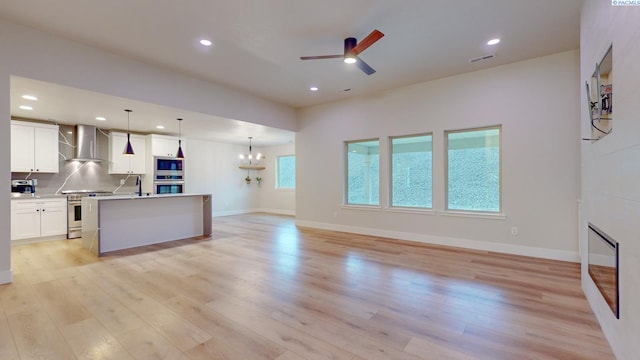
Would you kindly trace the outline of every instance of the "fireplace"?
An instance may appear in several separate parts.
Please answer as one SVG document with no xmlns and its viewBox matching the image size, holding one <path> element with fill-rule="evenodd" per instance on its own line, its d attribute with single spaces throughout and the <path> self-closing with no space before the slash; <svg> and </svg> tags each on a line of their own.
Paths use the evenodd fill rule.
<svg viewBox="0 0 640 360">
<path fill-rule="evenodd" d="M 619 244 L 604 232 L 590 223 L 588 225 L 588 272 L 598 289 L 616 317 L 619 318 L 619 293 L 618 264 Z"/>
</svg>

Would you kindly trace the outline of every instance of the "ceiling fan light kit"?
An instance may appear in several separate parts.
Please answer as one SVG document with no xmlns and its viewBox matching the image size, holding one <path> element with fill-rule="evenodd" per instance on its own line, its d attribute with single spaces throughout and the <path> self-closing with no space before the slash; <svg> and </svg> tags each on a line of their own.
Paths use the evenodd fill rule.
<svg viewBox="0 0 640 360">
<path fill-rule="evenodd" d="M 344 62 L 348 64 L 352 64 L 357 62 L 357 57 L 355 53 L 353 52 L 353 48 L 357 45 L 357 41 L 356 38 L 351 37 L 344 39 Z"/>
<path fill-rule="evenodd" d="M 361 59 L 358 55 L 368 48 L 384 36 L 378 29 L 374 30 L 361 41 L 358 43 L 356 38 L 350 37 L 344 39 L 344 54 L 312 56 L 303 56 L 299 58 L 302 60 L 315 60 L 322 59 L 343 58 L 344 62 L 350 64 L 356 63 L 356 66 L 368 75 L 371 75 L 376 72 L 374 69 Z"/>
<path fill-rule="evenodd" d="M 347 56 L 344 58 L 344 62 L 348 64 L 352 64 L 357 62 L 357 58 L 352 56 Z"/>
</svg>

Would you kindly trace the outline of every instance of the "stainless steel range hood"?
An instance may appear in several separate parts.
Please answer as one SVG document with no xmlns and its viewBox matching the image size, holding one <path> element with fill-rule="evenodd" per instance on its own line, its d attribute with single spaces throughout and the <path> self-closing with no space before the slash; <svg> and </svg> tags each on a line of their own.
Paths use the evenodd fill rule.
<svg viewBox="0 0 640 360">
<path fill-rule="evenodd" d="M 97 129 L 95 126 L 85 125 L 77 125 L 75 143 L 76 147 L 75 152 L 75 158 L 67 160 L 70 161 L 89 161 L 100 162 L 104 160 L 97 158 L 97 145 L 96 141 L 97 137 Z"/>
</svg>

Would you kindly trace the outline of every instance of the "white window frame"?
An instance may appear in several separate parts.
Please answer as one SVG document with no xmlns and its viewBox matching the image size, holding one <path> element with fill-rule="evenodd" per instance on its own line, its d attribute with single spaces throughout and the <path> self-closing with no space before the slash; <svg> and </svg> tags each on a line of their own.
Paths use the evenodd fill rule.
<svg viewBox="0 0 640 360">
<path fill-rule="evenodd" d="M 502 156 L 503 149 L 502 134 L 502 125 L 493 125 L 493 126 L 448 130 L 444 132 L 444 173 L 445 177 L 444 182 L 444 208 L 443 215 L 451 215 L 472 216 L 505 218 L 503 211 L 503 182 L 502 173 L 503 169 Z M 499 132 L 498 140 L 499 150 L 498 154 L 499 158 L 498 165 L 499 163 L 499 184 L 498 189 L 499 203 L 498 201 L 499 207 L 498 211 L 467 210 L 459 209 L 449 209 L 449 134 L 456 133 L 479 131 L 497 129 L 500 131 Z"/>
<path fill-rule="evenodd" d="M 280 158 L 291 157 L 295 158 L 294 159 L 294 164 L 296 160 L 297 161 L 295 154 L 290 154 L 286 155 L 280 155 L 276 157 L 276 161 L 275 168 L 276 169 L 275 174 L 276 179 L 275 180 L 275 186 L 276 190 L 289 191 L 295 191 L 296 187 L 284 187 L 280 187 L 280 180 L 279 182 L 280 176 Z M 295 180 L 297 170 L 296 166 L 296 170 L 293 175 Z M 297 187 L 297 178 L 296 180 L 296 185 Z"/>
<path fill-rule="evenodd" d="M 388 167 L 388 209 L 398 210 L 417 211 L 433 210 L 433 156 L 433 132 L 427 132 L 425 133 L 413 134 L 397 136 L 390 136 L 388 139 L 388 149 L 389 154 L 388 159 L 389 166 Z M 431 191 L 431 207 L 415 206 L 405 206 L 393 205 L 393 141 L 397 139 L 420 137 L 424 137 L 429 135 L 431 138 L 431 152 L 432 156 L 431 171 L 432 188 Z"/>
<path fill-rule="evenodd" d="M 379 209 L 381 208 L 380 177 L 382 171 L 381 166 L 380 150 L 381 146 L 380 145 L 381 143 L 380 138 L 371 138 L 367 139 L 355 140 L 344 141 L 343 154 L 344 163 L 343 172 L 343 206 L 356 208 Z M 349 181 L 348 177 L 349 173 L 348 149 L 350 144 L 359 143 L 374 142 L 378 142 L 378 204 L 367 204 L 349 203 L 349 195 L 348 191 L 349 185 Z"/>
</svg>

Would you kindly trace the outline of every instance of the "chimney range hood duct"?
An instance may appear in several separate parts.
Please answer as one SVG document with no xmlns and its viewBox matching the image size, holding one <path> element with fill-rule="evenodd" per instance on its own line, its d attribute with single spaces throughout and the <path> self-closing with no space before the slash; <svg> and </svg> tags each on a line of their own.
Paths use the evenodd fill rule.
<svg viewBox="0 0 640 360">
<path fill-rule="evenodd" d="M 97 145 L 96 141 L 97 137 L 97 129 L 95 126 L 85 125 L 77 125 L 75 143 L 76 147 L 75 152 L 75 157 L 68 161 L 89 161 L 100 162 L 104 160 L 97 158 Z"/>
</svg>

